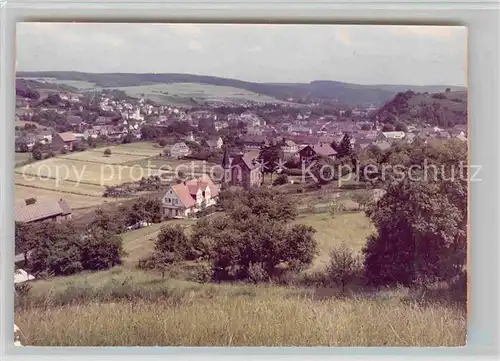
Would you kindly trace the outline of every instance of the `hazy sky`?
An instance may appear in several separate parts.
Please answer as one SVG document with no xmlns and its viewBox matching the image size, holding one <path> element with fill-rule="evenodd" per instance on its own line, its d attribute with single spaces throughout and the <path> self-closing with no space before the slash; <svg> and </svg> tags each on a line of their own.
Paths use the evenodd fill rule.
<svg viewBox="0 0 500 361">
<path fill-rule="evenodd" d="M 314 80 L 334 80 L 365 84 L 466 85 L 467 53 L 467 29 L 463 27 L 449 27 L 342 25 L 233 25 L 197 24 L 102 24 L 68 23 L 19 23 L 17 29 L 17 69 L 26 71 L 59 70 L 70 70 L 90 72 L 186 73 L 234 78 L 242 80 L 262 82 L 308 82 Z"/>
</svg>

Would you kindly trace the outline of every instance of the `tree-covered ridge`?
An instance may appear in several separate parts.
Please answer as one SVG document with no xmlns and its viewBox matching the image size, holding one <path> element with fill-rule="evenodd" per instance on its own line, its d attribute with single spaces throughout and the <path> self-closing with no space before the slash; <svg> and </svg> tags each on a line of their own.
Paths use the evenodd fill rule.
<svg viewBox="0 0 500 361">
<path fill-rule="evenodd" d="M 399 122 L 412 123 L 426 123 L 446 128 L 459 124 L 467 124 L 467 91 L 452 91 L 448 89 L 446 92 L 430 94 L 428 93 L 416 93 L 410 90 L 405 92 L 398 93 L 394 98 L 383 105 L 372 117 L 383 123 L 395 124 Z"/>
<path fill-rule="evenodd" d="M 62 80 L 83 81 L 96 84 L 97 87 L 121 87 L 156 84 L 161 83 L 198 83 L 239 88 L 284 100 L 291 98 L 295 101 L 305 102 L 312 101 L 335 101 L 341 103 L 353 105 L 374 103 L 380 104 L 390 99 L 397 93 L 397 89 L 403 88 L 418 91 L 438 91 L 441 87 L 443 91 L 445 86 L 440 87 L 434 86 L 429 87 L 398 85 L 362 85 L 336 81 L 318 80 L 307 83 L 258 83 L 218 77 L 189 74 L 166 73 L 162 74 L 154 73 L 137 74 L 133 73 L 102 73 L 98 74 L 66 71 L 53 71 L 49 72 L 18 72 L 17 77 L 48 78 L 55 78 Z M 465 89 L 456 87 L 454 89 L 464 90 Z"/>
</svg>

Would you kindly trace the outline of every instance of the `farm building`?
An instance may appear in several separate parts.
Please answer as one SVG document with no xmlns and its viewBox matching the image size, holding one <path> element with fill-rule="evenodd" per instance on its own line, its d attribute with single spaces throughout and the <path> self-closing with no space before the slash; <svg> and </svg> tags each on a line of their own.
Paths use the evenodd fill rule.
<svg viewBox="0 0 500 361">
<path fill-rule="evenodd" d="M 15 222 L 31 223 L 51 220 L 58 222 L 68 219 L 71 219 L 71 209 L 65 200 L 61 199 L 58 201 L 47 201 L 14 208 L 14 216 Z"/>
<path fill-rule="evenodd" d="M 183 218 L 195 213 L 202 209 L 205 206 L 210 206 L 215 205 L 219 193 L 219 189 L 208 176 L 202 176 L 202 177 L 171 186 L 167 191 L 162 200 L 163 206 L 163 212 L 164 216 L 174 218 Z"/>
<path fill-rule="evenodd" d="M 189 155 L 190 151 L 189 147 L 184 142 L 181 142 L 174 144 L 170 150 L 170 155 L 173 157 L 177 158 L 181 158 L 185 156 Z"/>
<path fill-rule="evenodd" d="M 52 141 L 52 143 L 56 149 L 60 149 L 73 150 L 73 145 L 77 142 L 77 138 L 75 136 L 72 132 L 66 132 L 64 133 L 60 133 L 56 134 Z"/>
</svg>

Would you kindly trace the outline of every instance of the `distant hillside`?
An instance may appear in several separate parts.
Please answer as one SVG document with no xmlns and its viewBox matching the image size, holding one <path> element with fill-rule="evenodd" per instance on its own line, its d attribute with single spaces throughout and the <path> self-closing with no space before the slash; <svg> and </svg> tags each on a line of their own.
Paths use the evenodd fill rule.
<svg viewBox="0 0 500 361">
<path fill-rule="evenodd" d="M 332 101 L 353 106 L 372 103 L 380 105 L 389 100 L 397 93 L 397 89 L 411 90 L 413 86 L 397 85 L 383 85 L 379 86 L 354 84 L 332 81 L 314 81 L 310 83 L 257 83 L 217 77 L 175 73 L 163 74 L 101 73 L 103 74 L 60 71 L 52 71 L 50 72 L 18 72 L 17 77 L 42 78 L 50 78 L 87 84 L 95 84 L 96 87 L 119 88 L 134 86 L 142 86 L 163 83 L 198 83 L 237 88 L 283 100 L 292 99 L 296 102 Z M 442 91 L 446 86 L 438 87 Z"/>
<path fill-rule="evenodd" d="M 437 93 L 416 93 L 412 91 L 400 92 L 392 99 L 383 105 L 377 112 L 372 115 L 372 119 L 377 119 L 383 123 L 394 123 L 399 121 L 408 123 L 423 122 L 444 127 L 449 127 L 458 124 L 467 124 L 467 91 L 453 91 Z"/>
</svg>

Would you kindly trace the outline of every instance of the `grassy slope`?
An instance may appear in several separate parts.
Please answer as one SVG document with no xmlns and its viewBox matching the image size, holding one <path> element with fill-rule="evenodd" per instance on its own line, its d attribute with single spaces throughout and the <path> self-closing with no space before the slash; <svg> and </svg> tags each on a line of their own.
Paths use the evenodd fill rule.
<svg viewBox="0 0 500 361">
<path fill-rule="evenodd" d="M 307 289 L 288 286 L 229 284 L 200 284 L 178 279 L 178 273 L 163 280 L 159 274 L 136 270 L 136 260 L 148 254 L 154 244 L 148 241 L 155 237 L 161 224 L 123 234 L 124 246 L 129 253 L 123 266 L 109 270 L 33 282 L 31 301 L 45 306 L 20 308 L 16 311 L 16 322 L 26 335 L 26 344 L 36 345 L 109 346 L 149 345 L 272 346 L 296 345 L 317 346 L 456 346 L 465 344 L 466 316 L 464 309 L 440 305 L 419 305 L 408 291 L 403 289 L 382 292 L 346 299 L 334 297 L 338 292 L 333 289 Z M 330 247 L 343 241 L 358 249 L 362 246 L 364 237 L 371 232 L 371 225 L 362 213 L 348 213 L 332 217 L 327 214 L 310 214 L 300 216 L 297 222 L 309 224 L 315 227 L 321 253 L 314 267 L 320 269 Z M 189 226 L 192 221 L 171 221 Z"/>
</svg>

